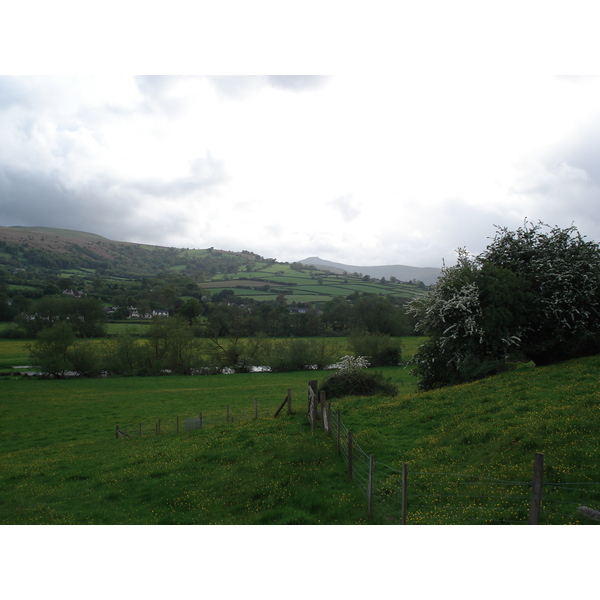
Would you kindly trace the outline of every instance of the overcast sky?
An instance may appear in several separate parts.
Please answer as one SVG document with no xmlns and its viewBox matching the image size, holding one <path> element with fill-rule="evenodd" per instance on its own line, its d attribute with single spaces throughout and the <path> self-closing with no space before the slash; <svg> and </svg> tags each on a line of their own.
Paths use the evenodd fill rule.
<svg viewBox="0 0 600 600">
<path fill-rule="evenodd" d="M 600 242 L 600 78 L 562 76 L 505 70 L 393 68 L 389 60 L 377 69 L 341 69 L 339 74 L 312 76 L 217 76 L 167 76 L 135 76 L 124 74 L 119 62 L 97 75 L 0 76 L 0 225 L 48 226 L 93 232 L 115 240 L 183 247 L 248 250 L 286 262 L 314 256 L 354 265 L 400 264 L 437 267 L 453 263 L 458 246 L 481 253 L 498 225 L 515 229 L 526 218 L 564 227 L 574 224 L 589 238 Z M 433 46 L 427 39 L 412 56 L 422 57 L 424 48 L 435 47 L 435 59 L 478 56 L 478 48 L 464 49 L 446 41 L 463 39 L 459 34 L 440 39 L 445 16 L 441 15 Z M 255 46 L 242 42 L 222 72 L 232 72 L 238 59 Z M 39 72 L 32 67 L 54 48 L 54 42 L 44 45 L 22 72 Z M 521 39 L 494 37 L 492 46 L 501 54 Z M 300 69 L 291 62 L 289 72 L 326 72 L 331 63 L 325 61 L 322 69 Z M 411 33 L 410 21 L 403 20 L 403 38 Z M 565 15 L 555 14 L 554 28 L 560 28 Z M 331 33 L 326 19 L 319 42 Z M 76 30 L 80 40 L 93 32 Z M 489 34 L 478 30 L 478 44 Z M 309 27 L 297 14 L 295 24 Z M 279 40 L 291 33 L 278 29 Z M 374 44 L 384 37 L 370 33 Z M 358 63 L 363 51 L 351 55 Z M 45 33 L 41 24 L 34 35 Z M 63 39 L 53 31 L 51 40 Z"/>
</svg>

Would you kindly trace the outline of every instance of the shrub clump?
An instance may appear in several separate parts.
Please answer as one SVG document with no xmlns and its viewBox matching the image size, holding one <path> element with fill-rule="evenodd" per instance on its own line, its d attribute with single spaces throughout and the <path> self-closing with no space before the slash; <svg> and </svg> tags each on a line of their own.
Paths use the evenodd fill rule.
<svg viewBox="0 0 600 600">
<path fill-rule="evenodd" d="M 348 396 L 370 396 L 374 395 L 395 396 L 398 391 L 397 387 L 393 384 L 379 372 L 368 372 L 364 370 L 369 366 L 369 362 L 363 357 L 344 356 L 337 365 L 338 371 L 325 378 L 319 389 L 325 391 L 328 398 Z"/>
</svg>

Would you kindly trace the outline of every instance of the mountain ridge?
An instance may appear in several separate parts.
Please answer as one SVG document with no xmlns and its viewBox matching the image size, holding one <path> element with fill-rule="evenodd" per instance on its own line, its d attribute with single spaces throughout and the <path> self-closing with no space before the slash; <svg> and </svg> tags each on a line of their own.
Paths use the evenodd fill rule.
<svg viewBox="0 0 600 600">
<path fill-rule="evenodd" d="M 318 266 L 327 268 L 336 272 L 360 273 L 376 278 L 380 278 L 384 277 L 388 278 L 395 277 L 401 281 L 410 281 L 414 280 L 421 281 L 426 285 L 433 285 L 437 280 L 441 272 L 441 268 L 427 267 L 415 267 L 404 265 L 359 266 L 355 265 L 349 265 L 326 260 L 315 256 L 297 261 L 301 264 Z"/>
<path fill-rule="evenodd" d="M 113 240 L 97 234 L 75 230 L 36 226 L 0 226 L 0 241 L 9 244 L 23 244 L 28 247 L 30 253 L 48 252 L 60 262 L 64 268 L 72 263 L 91 268 L 101 267 L 106 268 L 113 262 L 124 261 L 129 264 L 127 271 L 137 271 L 139 267 L 138 260 L 144 255 L 149 257 L 157 253 L 170 259 L 174 250 L 177 254 L 194 255 L 204 255 L 214 249 L 196 250 Z M 426 285 L 434 285 L 442 269 L 427 267 L 414 267 L 403 265 L 361 266 L 351 265 L 330 261 L 314 256 L 297 262 L 304 265 L 313 265 L 327 269 L 335 273 L 360 273 L 377 279 L 394 277 L 401 281 L 421 281 Z M 247 251 L 238 252 L 223 250 L 215 250 L 215 256 L 247 258 L 259 256 Z M 51 264 L 52 260 L 41 259 L 38 253 L 37 262 Z"/>
</svg>

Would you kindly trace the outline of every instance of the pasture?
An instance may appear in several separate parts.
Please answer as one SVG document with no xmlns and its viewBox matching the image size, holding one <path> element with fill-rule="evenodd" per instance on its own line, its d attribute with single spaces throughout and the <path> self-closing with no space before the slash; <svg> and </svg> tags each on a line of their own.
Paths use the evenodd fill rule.
<svg viewBox="0 0 600 600">
<path fill-rule="evenodd" d="M 311 434 L 305 415 L 307 373 L 80 380 L 3 379 L 0 383 L 1 402 L 0 415 L 5 433 L 0 443 L 0 524 L 280 524 L 357 523 L 366 522 L 363 497 L 347 480 L 331 439 Z M 206 426 L 200 430 L 175 432 L 175 418 L 195 416 L 202 410 Z M 272 418 L 290 386 L 293 390 L 295 414 Z M 131 439 L 115 439 L 115 425 L 129 429 Z M 254 397 L 258 400 L 259 420 L 252 420 Z M 233 423 L 225 423 L 225 406 L 229 404 Z M 157 436 L 153 427 L 158 418 L 162 421 L 161 434 Z M 137 437 L 139 423 L 143 424 L 142 437 Z M 247 419 L 239 418 L 245 410 Z"/>
</svg>

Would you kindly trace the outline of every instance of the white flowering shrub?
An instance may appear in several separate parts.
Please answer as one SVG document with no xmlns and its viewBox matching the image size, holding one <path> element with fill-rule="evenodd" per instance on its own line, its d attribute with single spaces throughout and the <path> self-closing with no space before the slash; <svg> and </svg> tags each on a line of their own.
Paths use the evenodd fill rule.
<svg viewBox="0 0 600 600">
<path fill-rule="evenodd" d="M 444 268 L 436 284 L 429 293 L 412 301 L 406 310 L 417 317 L 417 331 L 430 337 L 420 348 L 413 359 L 419 386 L 426 389 L 464 382 L 502 370 L 511 356 L 523 357 L 538 364 L 548 364 L 569 358 L 600 352 L 600 250 L 596 244 L 585 241 L 574 227 L 563 230 L 556 228 L 544 232 L 545 225 L 527 223 L 515 233 L 500 228 L 493 241 L 481 255 L 475 257 L 460 249 L 456 266 Z"/>
<path fill-rule="evenodd" d="M 342 357 L 335 366 L 339 370 L 325 378 L 321 385 L 320 389 L 326 392 L 327 398 L 338 398 L 343 396 L 358 395 L 362 396 L 383 395 L 389 396 L 397 394 L 397 387 L 394 385 L 379 372 L 366 372 L 370 364 L 366 357 L 362 356 L 355 357 L 347 355 Z"/>
<path fill-rule="evenodd" d="M 370 364 L 366 357 L 362 356 L 355 357 L 350 355 L 345 355 L 334 365 L 339 371 L 344 372 L 355 372 L 364 369 L 368 368 Z"/>
</svg>

